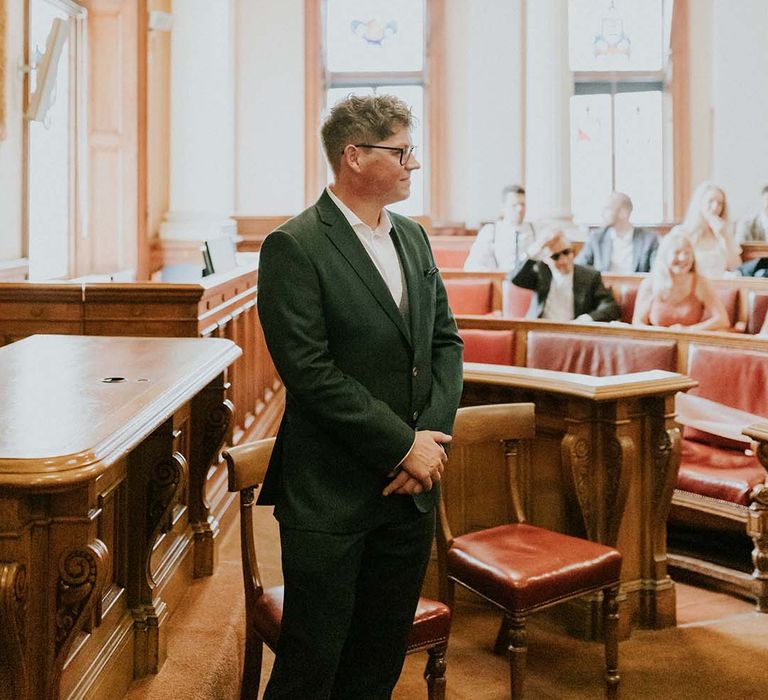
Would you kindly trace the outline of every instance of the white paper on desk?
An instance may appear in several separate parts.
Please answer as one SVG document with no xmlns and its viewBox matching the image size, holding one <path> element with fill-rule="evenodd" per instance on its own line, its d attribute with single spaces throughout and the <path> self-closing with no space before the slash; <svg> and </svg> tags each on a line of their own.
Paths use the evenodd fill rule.
<svg viewBox="0 0 768 700">
<path fill-rule="evenodd" d="M 678 423 L 715 435 L 741 442 L 748 446 L 751 442 L 750 438 L 742 434 L 742 430 L 749 425 L 759 422 L 765 422 L 766 418 L 753 414 L 701 397 L 679 392 L 675 396 L 676 419 Z"/>
</svg>

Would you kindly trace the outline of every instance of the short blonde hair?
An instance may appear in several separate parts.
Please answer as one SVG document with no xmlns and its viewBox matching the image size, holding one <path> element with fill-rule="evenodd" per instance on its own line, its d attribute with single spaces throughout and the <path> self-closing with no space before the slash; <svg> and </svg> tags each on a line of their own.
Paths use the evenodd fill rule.
<svg viewBox="0 0 768 700">
<path fill-rule="evenodd" d="M 704 200 L 707 195 L 710 191 L 717 191 L 722 195 L 723 201 L 723 207 L 720 215 L 722 219 L 727 221 L 728 217 L 728 212 L 727 199 L 723 189 L 711 181 L 704 181 L 697 187 L 692 196 L 682 225 L 687 230 L 692 242 L 695 243 L 706 229 L 707 224 L 701 211 Z"/>
<path fill-rule="evenodd" d="M 320 130 L 323 145 L 327 160 L 334 172 L 338 173 L 342 154 L 347 145 L 365 143 L 375 144 L 388 138 L 401 128 L 411 129 L 414 120 L 411 110 L 405 102 L 392 95 L 378 95 L 360 96 L 350 95 L 332 107 Z"/>
<path fill-rule="evenodd" d="M 654 294 L 662 296 L 672 288 L 672 281 L 669 266 L 668 256 L 680 243 L 687 242 L 691 248 L 692 258 L 691 272 L 695 273 L 696 269 L 695 258 L 695 248 L 688 231 L 683 226 L 679 225 L 674 227 L 665 235 L 661 238 L 651 272 L 652 284 Z"/>
</svg>

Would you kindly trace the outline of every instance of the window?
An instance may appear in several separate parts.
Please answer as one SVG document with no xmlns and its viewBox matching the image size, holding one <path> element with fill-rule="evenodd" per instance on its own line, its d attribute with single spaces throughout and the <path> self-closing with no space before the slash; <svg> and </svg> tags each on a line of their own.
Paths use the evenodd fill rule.
<svg viewBox="0 0 768 700">
<path fill-rule="evenodd" d="M 672 4 L 667 0 L 569 0 L 569 55 L 575 83 L 571 106 L 571 181 L 573 218 L 582 224 L 599 222 L 603 205 L 608 193 L 615 190 L 627 193 L 633 200 L 635 222 L 656 223 L 671 219 L 672 193 L 671 102 L 666 81 L 666 62 Z"/>
<path fill-rule="evenodd" d="M 84 82 L 83 63 L 80 54 L 84 47 L 85 11 L 67 0 L 31 0 L 29 10 L 29 43 L 33 67 L 29 81 L 28 112 L 28 147 L 27 256 L 29 260 L 29 279 L 34 280 L 69 277 L 75 267 L 75 242 L 86 224 L 82 219 L 83 207 L 78 206 L 85 185 L 79 165 L 83 162 Z"/>
<path fill-rule="evenodd" d="M 417 156 L 423 167 L 428 157 L 425 128 L 425 93 L 427 66 L 426 49 L 427 8 L 425 0 L 325 0 L 321 42 L 324 62 L 322 99 L 323 111 L 349 94 L 391 94 L 400 97 L 411 107 L 416 120 L 412 135 L 413 143 L 418 146 Z M 422 214 L 427 210 L 424 167 L 412 174 L 411 196 L 408 200 L 392 205 L 393 210 L 412 215 Z"/>
</svg>

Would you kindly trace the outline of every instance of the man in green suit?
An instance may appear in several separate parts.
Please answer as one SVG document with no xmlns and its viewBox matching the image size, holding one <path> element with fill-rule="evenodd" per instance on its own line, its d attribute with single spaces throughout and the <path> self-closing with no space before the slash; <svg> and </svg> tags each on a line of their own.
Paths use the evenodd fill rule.
<svg viewBox="0 0 768 700">
<path fill-rule="evenodd" d="M 326 698 L 364 700 L 388 699 L 401 671 L 410 630 L 433 539 L 437 487 L 446 459 L 445 452 L 462 389 L 462 346 L 423 227 L 383 207 L 409 197 L 411 172 L 419 167 L 410 138 L 411 114 L 406 104 L 391 96 L 349 97 L 335 106 L 322 126 L 322 140 L 335 179 L 316 204 L 268 235 L 260 255 L 258 308 L 269 350 L 286 388 L 286 407 L 259 503 L 273 504 L 280 526 L 285 593 L 282 628 L 265 700 Z"/>
</svg>

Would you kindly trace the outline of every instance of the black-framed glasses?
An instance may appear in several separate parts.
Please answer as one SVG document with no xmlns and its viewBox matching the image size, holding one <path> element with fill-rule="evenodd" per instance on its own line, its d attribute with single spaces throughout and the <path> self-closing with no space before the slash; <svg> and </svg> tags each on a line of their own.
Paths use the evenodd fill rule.
<svg viewBox="0 0 768 700">
<path fill-rule="evenodd" d="M 567 248 L 555 253 L 550 256 L 553 261 L 557 261 L 561 256 L 570 256 L 573 252 L 573 248 Z"/>
<path fill-rule="evenodd" d="M 417 147 L 414 144 L 406 147 L 393 147 L 364 144 L 355 144 L 356 147 L 361 148 L 370 148 L 394 151 L 399 152 L 399 161 L 401 166 L 405 166 L 408 162 L 415 151 Z"/>
</svg>

